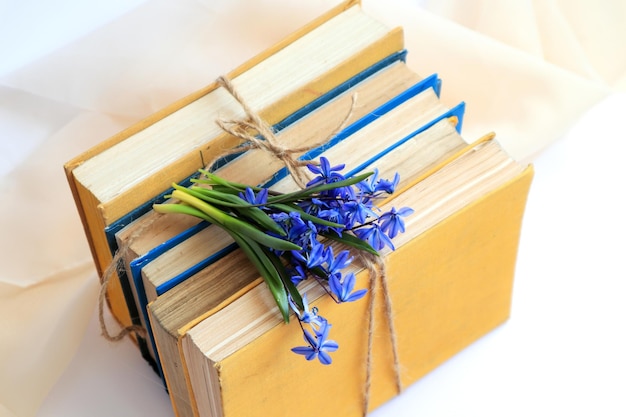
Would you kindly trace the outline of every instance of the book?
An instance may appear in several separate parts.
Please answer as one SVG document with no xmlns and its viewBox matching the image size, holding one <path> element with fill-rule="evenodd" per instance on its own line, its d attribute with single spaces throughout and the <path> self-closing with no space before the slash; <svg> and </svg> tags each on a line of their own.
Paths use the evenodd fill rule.
<svg viewBox="0 0 626 417">
<path fill-rule="evenodd" d="M 178 343 L 188 327 L 243 296 L 257 287 L 266 290 L 257 272 L 245 258 L 242 252 L 238 250 L 217 261 L 164 294 L 148 305 L 151 326 L 155 339 L 171 399 L 178 416 L 191 415 L 192 405 L 178 349 Z M 405 155 L 412 155 L 411 159 L 406 159 L 401 170 L 401 186 L 428 169 L 440 159 L 455 152 L 464 147 L 465 143 L 445 116 L 449 114 L 440 110 L 439 122 L 424 130 L 424 126 L 431 126 L 424 119 L 420 120 L 418 108 L 419 101 L 416 95 L 414 102 L 407 102 L 403 108 L 398 108 L 357 132 L 348 139 L 328 150 L 343 157 L 349 168 L 355 170 L 364 169 L 373 163 L 371 156 L 375 153 L 382 154 L 376 162 L 384 173 L 399 168 L 394 164 Z M 364 143 L 381 145 L 382 151 L 371 147 L 362 150 L 360 162 L 346 159 L 347 150 L 356 157 L 355 146 Z M 429 106 L 442 106 L 436 99 L 436 95 L 431 92 Z M 284 185 L 278 183 L 276 189 L 289 189 L 290 178 L 285 178 Z M 421 95 L 421 102 L 430 95 L 426 92 Z M 431 110 L 430 116 L 438 115 Z M 234 277 L 224 281 L 225 276 Z"/>
<path fill-rule="evenodd" d="M 406 218 L 407 232 L 393 240 L 397 250 L 383 253 L 387 267 L 403 386 L 408 385 L 508 318 L 510 307 L 514 268 L 524 207 L 532 176 L 532 168 L 516 163 L 492 140 L 477 143 L 452 160 L 446 161 L 388 203 L 399 207 L 408 206 L 414 208 L 414 214 Z M 366 375 L 367 327 L 364 322 L 368 316 L 366 299 L 339 306 L 313 281 L 307 284 L 310 308 L 318 308 L 333 324 L 333 338 L 341 344 L 330 367 L 320 367 L 295 357 L 288 347 L 302 345 L 302 335 L 295 319 L 285 326 L 268 289 L 258 286 L 202 320 L 189 323 L 184 330 L 178 329 L 180 351 L 196 414 L 200 416 L 250 416 L 287 415 L 297 410 L 297 415 L 325 415 L 360 416 Z M 392 354 L 382 307 L 375 310 L 377 331 L 373 347 L 372 387 L 369 404 L 372 410 L 396 394 L 391 360 Z M 360 271 L 356 277 L 361 287 L 367 286 L 366 271 Z M 303 388 L 302 383 L 314 388 L 315 395 Z M 224 271 L 228 279 L 235 276 Z"/>
<path fill-rule="evenodd" d="M 215 83 L 184 98 L 82 154 L 65 164 L 65 170 L 86 234 L 97 269 L 100 276 L 113 259 L 104 230 L 110 224 L 150 200 L 169 187 L 170 181 L 179 181 L 191 175 L 222 148 L 234 146 L 238 141 L 214 127 L 215 117 L 235 118 L 242 115 L 239 105 L 222 89 Z M 240 91 L 251 100 L 250 105 L 270 123 L 275 123 L 340 83 L 403 48 L 402 30 L 389 28 L 362 12 L 357 1 L 346 1 L 310 23 L 283 41 L 265 51 L 231 72 L 229 76 Z M 137 322 L 137 311 L 130 311 L 126 299 L 133 299 L 127 284 L 115 276 L 107 289 L 107 300 L 114 316 L 124 327 Z"/>
<path fill-rule="evenodd" d="M 149 211 L 153 203 L 165 200 L 171 182 L 187 182 L 198 169 L 241 142 L 212 124 L 217 120 L 240 120 L 247 115 L 240 101 L 215 84 L 197 92 L 66 164 L 66 172 L 100 274 L 119 245 L 131 248 L 124 260 L 125 267 L 106 295 L 114 315 L 122 325 L 141 323 L 147 330 L 147 339 L 136 337 L 143 354 L 162 373 L 176 416 L 363 415 L 396 394 L 398 377 L 403 385 L 410 384 L 509 317 L 513 277 L 523 211 L 534 170 L 509 157 L 490 134 L 469 146 L 460 135 L 465 105 L 448 108 L 438 98 L 439 79 L 435 76 L 420 80 L 396 60 L 404 54 L 401 28 L 391 29 L 362 12 L 357 1 L 346 1 L 282 42 L 232 72 L 228 77 L 255 112 L 278 132 L 276 136 L 290 144 L 316 142 L 327 135 L 346 112 L 338 110 L 349 100 L 346 85 L 386 80 L 387 85 L 372 85 L 353 120 L 325 143 L 301 154 L 302 161 L 324 157 L 347 166 L 347 177 L 376 167 L 384 178 L 400 174 L 396 193 L 377 206 L 383 211 L 395 206 L 415 209 L 405 220 L 406 231 L 394 239 L 395 250 L 382 249 L 394 314 L 385 313 L 383 297 L 367 269 L 356 260 L 344 269 L 355 274 L 364 299 L 338 307 L 335 299 L 314 278 L 298 283 L 313 311 L 321 310 L 334 326 L 332 337 L 340 343 L 330 368 L 311 364 L 290 352 L 291 347 L 302 345 L 302 322 L 293 319 L 285 326 L 286 306 L 279 308 L 253 260 L 245 240 L 239 240 L 243 250 L 220 228 L 177 214 L 157 218 Z M 219 174 L 232 181 L 264 185 L 276 193 L 297 190 L 295 181 L 263 152 L 255 150 L 219 160 Z M 268 260 L 259 269 L 282 268 L 279 260 Z M 376 327 L 373 339 L 367 321 L 370 311 Z M 281 277 L 283 287 L 293 295 L 289 277 Z M 389 360 L 399 351 L 399 372 Z M 339 251 L 342 246 L 330 239 L 327 243 Z M 315 346 L 311 335 L 304 343 Z"/>
<path fill-rule="evenodd" d="M 126 271 L 142 325 L 147 328 L 145 305 L 165 289 L 184 278 L 175 278 L 180 274 L 210 256 L 215 251 L 207 246 L 197 247 L 187 241 L 202 239 L 201 235 L 222 232 L 213 230 L 202 230 L 205 225 L 198 225 L 199 219 L 182 216 L 174 217 L 160 216 L 150 210 L 114 234 L 119 246 L 130 243 L 124 261 Z M 357 123 L 352 129 L 367 123 L 363 118 L 371 112 L 402 92 L 407 90 L 406 98 L 431 86 L 438 87 L 438 78 L 434 76 L 422 80 L 401 61 L 395 60 L 387 66 L 377 63 L 375 68 L 381 68 L 365 79 L 362 74 L 343 83 L 344 87 L 326 102 L 321 103 L 319 107 L 310 111 L 299 121 L 283 128 L 275 135 L 280 142 L 294 148 L 316 143 L 329 138 L 350 112 L 351 120 L 345 120 L 346 125 Z M 282 166 L 281 162 L 261 150 L 252 149 L 214 171 L 235 181 L 250 181 L 260 184 L 270 179 Z M 176 252 L 185 251 L 185 258 L 179 257 Z M 353 93 L 359 94 L 352 105 Z M 177 261 L 172 263 L 171 256 L 175 257 Z M 137 235 L 137 230 L 143 231 Z"/>
</svg>

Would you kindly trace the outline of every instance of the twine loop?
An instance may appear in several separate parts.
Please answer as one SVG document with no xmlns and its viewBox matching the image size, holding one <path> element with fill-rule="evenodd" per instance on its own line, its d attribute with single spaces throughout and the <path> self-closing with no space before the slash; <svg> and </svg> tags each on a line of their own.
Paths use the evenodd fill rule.
<svg viewBox="0 0 626 417">
<path fill-rule="evenodd" d="M 369 408 L 370 395 L 372 378 L 374 326 L 375 302 L 378 289 L 378 284 L 380 284 L 383 294 L 383 303 L 384 313 L 389 331 L 390 342 L 392 349 L 392 365 L 394 373 L 394 380 L 397 393 L 401 393 L 403 388 L 400 376 L 400 363 L 398 351 L 397 336 L 393 319 L 393 313 L 392 302 L 388 284 L 386 265 L 382 258 L 365 252 L 360 252 L 358 255 L 361 262 L 369 273 L 369 300 L 367 309 L 368 311 L 368 338 L 366 362 L 366 378 L 363 390 L 363 415 L 366 416 Z"/>
<path fill-rule="evenodd" d="M 231 95 L 242 107 L 246 115 L 246 119 L 242 120 L 231 120 L 217 119 L 216 123 L 222 130 L 245 141 L 243 144 L 224 154 L 220 155 L 220 159 L 231 152 L 240 152 L 252 149 L 260 149 L 265 151 L 282 161 L 296 183 L 301 188 L 305 188 L 308 179 L 300 167 L 306 165 L 307 161 L 301 161 L 297 159 L 297 155 L 315 147 L 317 144 L 299 148 L 289 148 L 281 145 L 275 135 L 273 128 L 254 111 L 249 106 L 245 100 L 240 95 L 232 83 L 230 79 L 224 76 L 220 76 L 217 80 L 217 83 L 228 91 Z M 255 130 L 259 136 L 254 135 Z"/>
<path fill-rule="evenodd" d="M 301 168 L 311 162 L 298 159 L 299 155 L 324 144 L 347 124 L 353 113 L 357 95 L 353 94 L 351 107 L 341 123 L 328 137 L 316 142 L 300 147 L 291 147 L 283 146 L 277 138 L 273 128 L 253 110 L 239 93 L 229 78 L 221 75 L 217 80 L 218 84 L 227 90 L 240 105 L 246 114 L 246 120 L 233 120 L 217 119 L 216 123 L 222 130 L 244 141 L 241 145 L 223 153 L 206 166 L 211 167 L 215 161 L 228 155 L 238 153 L 252 149 L 261 149 L 280 160 L 287 169 L 296 184 L 301 188 L 305 188 L 308 181 L 306 174 Z"/>
<path fill-rule="evenodd" d="M 98 316 L 101 333 L 105 339 L 112 342 L 116 342 L 133 333 L 146 337 L 146 329 L 140 325 L 134 325 L 123 327 L 115 334 L 110 332 L 107 326 L 104 315 L 104 307 L 107 289 L 111 279 L 117 273 L 124 258 L 129 249 L 129 243 L 118 248 L 111 262 L 105 270 L 102 275 L 101 283 L 98 300 Z"/>
</svg>

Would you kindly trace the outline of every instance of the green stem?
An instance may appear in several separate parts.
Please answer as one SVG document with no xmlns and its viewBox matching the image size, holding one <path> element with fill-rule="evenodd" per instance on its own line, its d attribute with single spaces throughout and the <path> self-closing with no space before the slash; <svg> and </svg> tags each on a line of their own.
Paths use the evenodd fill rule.
<svg viewBox="0 0 626 417">
<path fill-rule="evenodd" d="M 231 233 L 231 235 L 257 269 L 268 286 L 286 324 L 289 322 L 289 304 L 286 289 L 274 264 L 262 247 L 257 242 L 248 240 L 241 236 L 235 233 Z"/>
<path fill-rule="evenodd" d="M 219 225 L 225 229 L 246 236 L 262 245 L 278 250 L 288 251 L 291 250 L 301 250 L 301 247 L 291 242 L 271 236 L 249 224 L 236 218 L 200 199 L 180 190 L 175 190 L 171 196 L 201 211 L 211 218 Z"/>
</svg>

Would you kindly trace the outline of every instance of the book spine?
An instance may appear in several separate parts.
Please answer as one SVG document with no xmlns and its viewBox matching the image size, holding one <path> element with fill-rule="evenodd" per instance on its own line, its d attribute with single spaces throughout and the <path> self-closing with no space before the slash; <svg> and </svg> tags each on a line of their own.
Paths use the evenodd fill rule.
<svg viewBox="0 0 626 417">
<path fill-rule="evenodd" d="M 347 176 L 355 175 L 376 161 L 397 148 L 417 135 L 423 132 L 442 120 L 454 117 L 459 121 L 456 124 L 456 130 L 460 133 L 463 118 L 465 109 L 465 103 L 461 103 L 448 111 L 438 116 L 431 121 L 421 127 L 393 144 L 385 149 L 362 163 L 347 174 Z"/>
</svg>

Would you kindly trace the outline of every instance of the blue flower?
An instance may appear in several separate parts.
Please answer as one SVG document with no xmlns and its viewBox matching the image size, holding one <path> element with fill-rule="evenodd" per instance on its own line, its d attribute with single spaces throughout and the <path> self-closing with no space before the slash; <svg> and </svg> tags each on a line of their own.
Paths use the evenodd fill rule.
<svg viewBox="0 0 626 417">
<path fill-rule="evenodd" d="M 290 297 L 289 302 L 292 309 L 295 313 L 300 321 L 304 323 L 321 327 L 325 319 L 317 315 L 317 308 L 310 309 L 307 298 L 306 293 L 302 297 L 303 306 L 303 310 L 304 311 L 300 312 L 297 306 L 293 302 Z"/>
<path fill-rule="evenodd" d="M 355 275 L 352 273 L 348 273 L 342 280 L 341 274 L 334 274 L 329 277 L 329 285 L 331 290 L 337 297 L 340 302 L 350 302 L 355 301 L 361 298 L 366 294 L 367 290 L 363 289 L 352 292 L 354 288 L 356 281 Z"/>
<path fill-rule="evenodd" d="M 311 247 L 311 248 L 319 244 L 317 240 L 318 233 L 317 228 L 313 222 L 309 221 L 293 227 L 288 233 L 288 240 L 292 242 L 305 249 Z"/>
<path fill-rule="evenodd" d="M 328 159 L 322 156 L 320 159 L 320 165 L 318 166 L 312 164 L 308 164 L 307 167 L 312 173 L 317 174 L 317 176 L 307 184 L 307 187 L 313 186 L 325 183 L 329 183 L 339 181 L 345 179 L 342 175 L 337 172 L 340 171 L 345 167 L 345 164 L 338 165 L 333 167 L 330 166 Z"/>
<path fill-rule="evenodd" d="M 374 189 L 378 192 L 379 191 L 383 191 L 392 194 L 395 190 L 399 182 L 400 178 L 399 174 L 396 171 L 393 181 L 389 181 L 384 179 L 382 179 L 376 184 L 376 188 Z"/>
<path fill-rule="evenodd" d="M 344 209 L 348 219 L 347 226 L 351 228 L 358 223 L 362 224 L 366 222 L 368 217 L 378 218 L 378 215 L 372 210 L 371 206 L 371 201 L 365 200 L 361 198 L 357 201 L 351 201 L 344 203 Z"/>
<path fill-rule="evenodd" d="M 293 284 L 297 285 L 304 280 L 307 279 L 308 276 L 302 265 L 296 265 L 291 272 L 291 274 L 290 278 Z"/>
<path fill-rule="evenodd" d="M 339 236 L 341 236 L 345 226 L 346 220 L 345 213 L 339 208 L 332 208 L 320 211 L 317 216 L 318 218 L 339 224 L 344 225 L 343 227 L 330 227 L 318 225 L 318 229 L 322 231 L 334 230 Z"/>
<path fill-rule="evenodd" d="M 269 216 L 287 232 L 288 228 L 290 218 L 288 214 L 283 212 L 279 212 L 277 213 L 270 213 Z"/>
<path fill-rule="evenodd" d="M 307 213 L 319 217 L 319 213 L 324 210 L 328 208 L 328 205 L 323 201 L 317 198 L 311 198 L 311 200 L 306 200 L 302 201 L 299 205 L 302 210 Z"/>
<path fill-rule="evenodd" d="M 372 175 L 364 180 L 355 185 L 360 189 L 362 193 L 373 195 L 376 190 L 376 185 L 378 178 L 379 173 L 378 169 L 374 169 Z"/>
<path fill-rule="evenodd" d="M 351 262 L 353 258 L 349 258 L 350 253 L 347 249 L 342 251 L 334 258 L 333 248 L 329 246 L 325 254 L 327 265 L 327 274 L 332 275 L 339 273 L 343 269 L 347 267 Z"/>
<path fill-rule="evenodd" d="M 300 217 L 300 213 L 296 212 L 292 212 L 288 214 L 285 213 L 271 214 L 272 219 L 283 228 L 287 234 L 287 240 L 296 244 L 302 247 L 309 246 L 311 242 L 317 239 L 317 231 L 315 226 L 311 221 L 306 222 Z"/>
<path fill-rule="evenodd" d="M 305 342 L 307 342 L 309 346 L 304 346 L 292 348 L 292 351 L 297 354 L 303 355 L 309 361 L 314 359 L 317 357 L 322 364 L 327 365 L 332 364 L 332 359 L 328 353 L 336 351 L 338 349 L 338 345 L 335 341 L 327 339 L 329 330 L 331 326 L 324 320 L 318 331 L 315 331 L 315 336 L 308 331 L 303 329 Z"/>
<path fill-rule="evenodd" d="M 324 245 L 316 241 L 315 240 L 316 244 L 311 245 L 313 246 L 309 249 L 304 251 L 291 251 L 291 253 L 295 259 L 303 264 L 306 268 L 311 269 L 321 265 L 325 260 L 324 249 Z"/>
<path fill-rule="evenodd" d="M 288 231 L 288 241 L 295 242 L 300 240 L 301 236 L 308 231 L 308 226 L 306 222 L 302 220 L 298 212 L 292 212 L 289 214 Z"/>
<path fill-rule="evenodd" d="M 378 179 L 379 173 L 378 169 L 374 169 L 372 175 L 363 181 L 356 184 L 362 193 L 368 195 L 373 196 L 377 193 L 382 191 L 391 194 L 394 192 L 399 182 L 400 178 L 398 173 L 395 173 L 394 179 L 391 181 L 384 179 Z"/>
<path fill-rule="evenodd" d="M 257 205 L 261 206 L 267 203 L 268 189 L 263 188 L 255 195 L 254 191 L 251 188 L 247 187 L 244 193 L 239 192 L 239 197 L 253 205 Z"/>
<path fill-rule="evenodd" d="M 360 239 L 368 242 L 374 249 L 379 250 L 383 249 L 385 246 L 389 246 L 393 251 L 395 248 L 390 238 L 381 230 L 379 224 L 373 223 L 368 227 L 360 228 L 353 231 Z"/>
<path fill-rule="evenodd" d="M 406 207 L 398 210 L 394 207 L 388 212 L 383 214 L 380 218 L 381 223 L 380 228 L 392 239 L 400 232 L 405 232 L 405 227 L 404 222 L 401 217 L 405 217 L 413 213 L 415 211 L 413 209 Z"/>
</svg>

